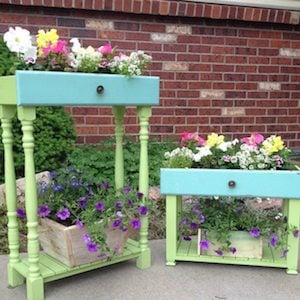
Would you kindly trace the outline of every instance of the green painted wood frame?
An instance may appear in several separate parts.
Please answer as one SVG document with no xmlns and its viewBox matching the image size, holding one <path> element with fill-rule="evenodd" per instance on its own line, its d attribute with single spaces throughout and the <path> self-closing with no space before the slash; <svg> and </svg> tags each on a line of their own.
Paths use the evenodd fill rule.
<svg viewBox="0 0 300 300">
<path fill-rule="evenodd" d="M 123 123 L 126 106 L 133 105 L 137 107 L 137 112 L 140 128 L 139 135 L 140 147 L 139 189 L 144 195 L 148 195 L 148 127 L 151 114 L 151 106 L 159 104 L 159 78 L 142 76 L 131 78 L 119 75 L 97 74 L 86 74 L 55 72 L 17 71 L 15 76 L 0 77 L 0 114 L 2 130 L 2 141 L 4 145 L 6 198 L 8 214 L 8 233 L 9 245 L 8 282 L 9 286 L 13 287 L 23 284 L 26 278 L 27 294 L 27 300 L 44 300 L 44 283 L 98 268 L 129 259 L 136 258 L 137 267 L 143 269 L 150 267 L 151 263 L 151 254 L 148 242 L 148 216 L 143 217 L 139 242 L 130 240 L 125 247 L 123 254 L 107 262 L 95 262 L 72 268 L 68 267 L 49 256 L 39 253 L 36 184 L 35 180 L 33 122 L 36 117 L 36 106 L 59 105 L 101 106 L 108 105 L 112 106 L 115 123 L 116 146 L 115 153 L 115 187 L 120 189 L 124 185 L 123 140 L 124 132 Z M 13 150 L 12 118 L 17 114 L 22 126 L 23 136 L 23 145 L 25 157 L 25 205 L 27 217 L 28 237 L 28 252 L 26 258 L 21 258 L 19 251 L 19 234 L 16 210 L 17 206 L 15 173 L 14 169 Z M 100 85 L 102 89 L 97 89 Z"/>
<path fill-rule="evenodd" d="M 172 266 L 176 265 L 176 261 L 187 261 L 250 265 L 272 267 L 286 268 L 288 274 L 298 274 L 297 270 L 299 250 L 299 241 L 290 232 L 287 242 L 289 249 L 286 258 L 279 258 L 274 260 L 272 257 L 265 256 L 261 259 L 238 258 L 226 257 L 216 257 L 197 254 L 197 241 L 182 241 L 178 231 L 178 216 L 182 208 L 182 195 L 217 196 L 277 197 L 284 198 L 284 210 L 290 225 L 299 228 L 300 222 L 300 171 L 245 170 L 213 169 L 170 169 L 166 168 L 161 170 L 161 193 L 166 195 L 166 264 Z"/>
</svg>

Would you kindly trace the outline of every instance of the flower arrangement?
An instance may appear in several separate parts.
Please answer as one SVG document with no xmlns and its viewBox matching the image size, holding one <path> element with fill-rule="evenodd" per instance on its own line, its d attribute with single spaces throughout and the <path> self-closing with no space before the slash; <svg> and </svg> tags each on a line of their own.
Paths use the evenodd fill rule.
<svg viewBox="0 0 300 300">
<path fill-rule="evenodd" d="M 255 239 L 262 238 L 264 242 L 268 244 L 273 254 L 273 249 L 278 249 L 282 258 L 287 254 L 288 250 L 286 242 L 288 234 L 292 231 L 295 238 L 299 237 L 299 229 L 294 227 L 292 228 L 288 225 L 287 218 L 282 214 L 281 209 L 275 207 L 267 210 L 256 208 L 253 204 L 254 199 L 245 199 L 229 197 L 216 197 L 214 198 L 193 198 L 190 204 L 185 206 L 179 225 L 180 232 L 185 240 L 190 240 L 195 231 L 199 229 L 203 230 L 204 234 L 199 242 L 199 246 L 201 250 L 205 250 L 212 249 L 217 255 L 221 256 L 226 253 L 230 253 L 234 254 L 239 252 L 238 247 L 231 242 L 231 232 L 236 231 L 245 231 L 249 233 L 249 236 Z M 214 239 L 211 241 L 209 233 L 214 233 Z M 221 247 L 214 243 L 215 238 L 221 245 Z"/>
<path fill-rule="evenodd" d="M 151 62 L 152 58 L 142 51 L 133 52 L 128 56 L 122 52 L 116 53 L 118 51 L 108 43 L 103 45 L 96 49 L 90 45 L 84 49 L 77 38 L 72 38 L 69 42 L 59 37 L 55 28 L 47 31 L 39 30 L 35 40 L 36 46 L 33 45 L 33 38 L 28 30 L 19 27 L 11 28 L 2 36 L 7 47 L 15 58 L 15 62 L 9 73 L 14 74 L 15 70 L 36 70 L 73 72 L 96 73 L 108 73 L 125 75 L 129 77 L 137 75 L 142 75 L 143 71 L 148 67 Z"/>
<path fill-rule="evenodd" d="M 48 182 L 43 181 L 38 183 L 38 201 L 39 199 L 38 214 L 40 218 L 49 218 L 62 224 L 67 226 L 76 224 L 79 229 L 85 228 L 88 233 L 83 233 L 82 240 L 89 252 L 109 253 L 113 255 L 107 245 L 104 229 L 109 226 L 116 230 L 120 230 L 124 232 L 128 230 L 139 231 L 141 224 L 141 217 L 148 215 L 150 207 L 145 202 L 143 193 L 136 191 L 131 187 L 126 187 L 120 191 L 116 192 L 114 188 L 107 182 L 91 185 L 83 180 L 82 172 L 69 167 L 58 172 L 51 172 L 51 180 Z"/>
<path fill-rule="evenodd" d="M 295 237 L 299 237 L 299 228 L 290 228 L 286 218 L 283 214 L 281 208 L 274 208 L 266 210 L 253 207 L 253 199 L 229 197 L 216 197 L 212 198 L 194 197 L 186 203 L 180 217 L 179 228 L 184 240 L 190 240 L 192 235 L 200 228 L 204 233 L 199 242 L 199 247 L 203 250 L 212 249 L 218 255 L 229 253 L 235 254 L 238 250 L 236 246 L 232 244 L 230 239 L 232 231 L 247 231 L 252 238 L 262 238 L 272 251 L 275 247 L 281 251 L 281 256 L 285 256 L 288 250 L 286 243 L 287 236 L 291 231 Z M 248 137 L 230 140 L 221 135 L 214 133 L 209 134 L 206 139 L 197 133 L 184 132 L 181 138 L 180 147 L 165 153 L 165 167 L 174 168 L 196 168 L 260 170 L 265 169 L 278 170 L 296 168 L 288 161 L 292 151 L 286 147 L 280 136 L 272 135 L 266 138 L 260 134 L 253 134 Z M 218 245 L 209 239 L 211 231 L 215 235 Z"/>
<path fill-rule="evenodd" d="M 280 136 L 272 135 L 266 138 L 260 134 L 253 134 L 249 137 L 239 139 L 227 140 L 224 136 L 213 133 L 209 134 L 206 140 L 196 132 L 192 133 L 183 132 L 181 140 L 180 147 L 165 153 L 166 163 L 166 167 L 177 168 L 210 168 L 239 169 L 247 169 L 251 170 L 256 169 L 286 169 L 290 167 L 288 159 L 291 154 L 291 150 L 286 147 Z"/>
</svg>

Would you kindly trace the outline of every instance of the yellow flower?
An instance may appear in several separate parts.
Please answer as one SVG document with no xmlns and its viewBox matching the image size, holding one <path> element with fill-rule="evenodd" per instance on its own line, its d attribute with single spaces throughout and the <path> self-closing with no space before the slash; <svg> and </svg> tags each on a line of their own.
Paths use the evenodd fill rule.
<svg viewBox="0 0 300 300">
<path fill-rule="evenodd" d="M 277 152 L 283 149 L 284 149 L 284 143 L 281 138 L 282 137 L 278 136 L 273 135 L 271 136 L 263 142 L 263 147 L 267 152 L 269 155 L 275 152 Z"/>
<path fill-rule="evenodd" d="M 42 48 L 46 47 L 52 44 L 56 44 L 57 40 L 58 42 L 59 37 L 56 29 L 52 29 L 49 31 L 45 32 L 44 30 L 40 30 L 38 31 L 37 40 L 38 51 L 39 55 L 42 55 Z"/>
<path fill-rule="evenodd" d="M 224 137 L 223 135 L 219 135 L 215 133 L 210 133 L 212 134 L 208 135 L 206 143 L 206 146 L 213 147 L 213 146 L 217 146 L 223 142 L 224 142 Z"/>
</svg>

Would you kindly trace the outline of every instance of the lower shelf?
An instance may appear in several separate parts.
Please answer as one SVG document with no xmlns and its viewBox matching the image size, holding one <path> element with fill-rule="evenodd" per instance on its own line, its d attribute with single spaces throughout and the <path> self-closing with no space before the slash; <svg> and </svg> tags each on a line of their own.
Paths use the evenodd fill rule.
<svg viewBox="0 0 300 300">
<path fill-rule="evenodd" d="M 86 264 L 74 267 L 69 267 L 57 260 L 53 258 L 46 254 L 41 253 L 39 259 L 39 264 L 41 275 L 45 283 L 81 273 L 99 268 L 138 257 L 141 252 L 139 246 L 139 242 L 129 239 L 121 255 L 113 257 L 110 261 L 99 261 Z M 17 272 L 21 274 L 25 278 L 27 278 L 29 273 L 29 266 L 28 259 L 24 258 L 22 261 L 14 266 Z"/>
<path fill-rule="evenodd" d="M 210 263 L 233 264 L 242 265 L 261 266 L 270 267 L 287 268 L 286 258 L 280 258 L 280 253 L 274 251 L 274 259 L 270 250 L 266 244 L 263 252 L 263 256 L 261 259 L 253 258 L 243 258 L 233 257 L 219 256 L 197 255 L 197 240 L 193 240 L 189 241 L 182 240 L 178 242 L 177 250 L 175 258 L 176 261 L 181 261 L 204 262 Z"/>
</svg>

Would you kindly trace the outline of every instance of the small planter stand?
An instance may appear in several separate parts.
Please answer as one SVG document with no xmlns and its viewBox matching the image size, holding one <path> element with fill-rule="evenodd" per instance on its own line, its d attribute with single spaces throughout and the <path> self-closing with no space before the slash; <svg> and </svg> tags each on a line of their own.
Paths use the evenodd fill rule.
<svg viewBox="0 0 300 300">
<path fill-rule="evenodd" d="M 284 198 L 284 212 L 288 219 L 289 225 L 299 227 L 300 223 L 300 171 L 278 171 L 262 170 L 260 171 L 212 169 L 167 169 L 161 169 L 161 193 L 166 195 L 166 264 L 170 266 L 175 266 L 177 261 L 187 261 L 245 265 L 286 268 L 288 274 L 297 274 L 297 268 L 299 248 L 299 239 L 295 238 L 292 233 L 288 235 L 287 243 L 289 250 L 285 258 L 281 258 L 277 252 L 274 259 L 272 258 L 271 251 L 265 250 L 262 258 L 245 258 L 198 255 L 197 240 L 187 241 L 183 241 L 178 231 L 179 214 L 182 209 L 182 195 L 217 196 L 265 197 L 277 197 Z"/>
<path fill-rule="evenodd" d="M 8 224 L 9 249 L 10 249 L 8 268 L 8 283 L 12 288 L 22 284 L 26 278 L 27 300 L 44 300 L 44 283 L 134 258 L 137 258 L 137 267 L 142 269 L 150 267 L 151 263 L 150 257 L 151 255 L 148 243 L 148 218 L 143 216 L 139 242 L 129 240 L 122 254 L 106 262 L 100 261 L 71 268 L 51 257 L 39 252 L 36 182 L 35 181 L 33 123 L 35 116 L 36 106 L 99 106 L 112 106 L 115 122 L 116 149 L 115 154 L 115 184 L 117 189 L 123 187 L 124 181 L 123 152 L 122 144 L 124 132 L 123 127 L 123 122 L 125 107 L 129 105 L 137 106 L 137 115 L 139 119 L 140 129 L 139 135 L 140 145 L 139 189 L 144 195 L 148 195 L 148 126 L 151 113 L 151 105 L 159 105 L 159 78 L 142 76 L 130 78 L 120 75 L 67 73 L 59 72 L 17 71 L 15 76 L 0 77 L 0 116 L 3 133 L 2 138 L 5 155 L 5 177 Z M 13 151 L 12 119 L 16 113 L 22 125 L 25 160 L 25 202 L 27 218 L 28 236 L 28 250 L 27 257 L 21 258 L 19 252 L 19 235 L 16 210 L 17 206 Z"/>
</svg>

